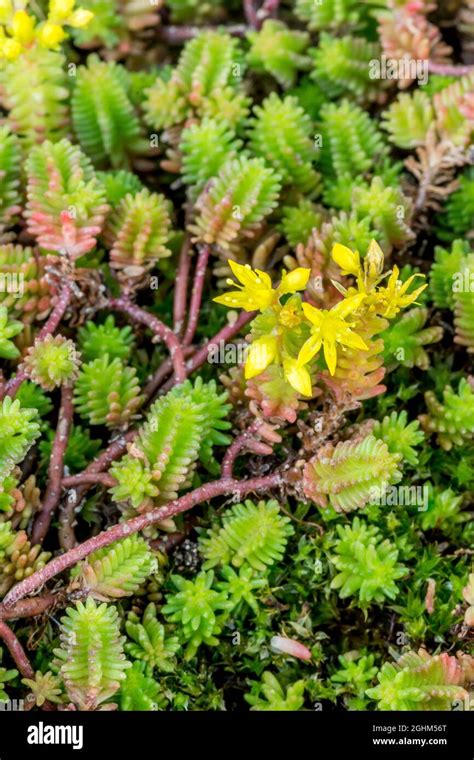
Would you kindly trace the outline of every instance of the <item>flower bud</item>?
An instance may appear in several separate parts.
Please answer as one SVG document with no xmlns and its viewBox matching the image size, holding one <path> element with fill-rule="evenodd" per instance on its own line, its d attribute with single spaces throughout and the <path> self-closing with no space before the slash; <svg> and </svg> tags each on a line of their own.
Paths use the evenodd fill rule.
<svg viewBox="0 0 474 760">
<path fill-rule="evenodd" d="M 373 239 L 370 244 L 367 254 L 364 261 L 364 268 L 366 273 L 370 279 L 375 280 L 382 274 L 384 266 L 384 254 L 378 243 Z"/>
<path fill-rule="evenodd" d="M 269 645 L 277 652 L 285 654 L 304 660 L 309 660 L 312 656 L 310 650 L 298 641 L 288 638 L 280 636 L 273 636 Z"/>
</svg>

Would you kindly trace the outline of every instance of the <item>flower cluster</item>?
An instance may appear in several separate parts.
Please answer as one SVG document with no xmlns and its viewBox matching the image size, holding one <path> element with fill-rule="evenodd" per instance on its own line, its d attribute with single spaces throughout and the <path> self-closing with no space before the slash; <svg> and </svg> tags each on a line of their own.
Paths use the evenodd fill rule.
<svg viewBox="0 0 474 760">
<path fill-rule="evenodd" d="M 310 269 L 297 268 L 287 273 L 283 272 L 280 284 L 274 289 L 269 274 L 229 260 L 229 264 L 239 284 L 229 279 L 229 284 L 238 289 L 217 297 L 213 300 L 232 308 L 242 308 L 248 311 L 258 311 L 262 314 L 254 320 L 249 353 L 245 367 L 245 378 L 250 379 L 261 374 L 271 365 L 277 365 L 286 381 L 297 393 L 309 397 L 314 393 L 311 370 L 321 350 L 331 377 L 335 374 L 340 354 L 349 348 L 366 352 L 369 348 L 362 336 L 365 320 L 377 317 L 392 319 L 404 308 L 412 304 L 427 286 L 423 285 L 410 292 L 415 274 L 402 283 L 397 265 L 387 274 L 383 274 L 384 255 L 376 241 L 372 241 L 362 265 L 359 254 L 340 244 L 335 244 L 332 255 L 342 275 L 355 277 L 355 284 L 347 288 L 337 284 L 343 298 L 329 310 L 317 308 L 308 302 L 303 302 L 298 292 L 306 288 L 310 275 Z"/>
<path fill-rule="evenodd" d="M 38 24 L 36 18 L 24 8 L 25 3 L 18 3 L 13 0 L 2 0 L 0 7 L 0 58 L 8 60 L 15 60 L 26 50 L 35 45 L 54 50 L 66 39 L 67 33 L 64 29 L 65 25 L 72 28 L 82 28 L 88 25 L 93 16 L 92 12 L 80 7 L 75 9 L 75 0 L 50 0 L 47 18 Z"/>
</svg>

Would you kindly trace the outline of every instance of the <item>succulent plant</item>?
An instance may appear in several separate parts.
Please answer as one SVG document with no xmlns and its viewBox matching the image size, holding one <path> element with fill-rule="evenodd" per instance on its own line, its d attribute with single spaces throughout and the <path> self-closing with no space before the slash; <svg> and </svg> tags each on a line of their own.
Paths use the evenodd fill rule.
<svg viewBox="0 0 474 760">
<path fill-rule="evenodd" d="M 180 149 L 183 155 L 182 160 L 183 178 L 186 183 L 192 185 L 196 192 L 201 191 L 207 182 L 218 175 L 219 171 L 228 160 L 236 158 L 238 150 L 242 145 L 242 141 L 237 139 L 233 131 L 226 122 L 206 117 L 199 123 L 194 123 L 182 131 Z"/>
<path fill-rule="evenodd" d="M 387 366 L 399 363 L 408 367 L 417 367 L 424 370 L 428 368 L 430 361 L 429 356 L 424 347 L 440 341 L 444 335 L 442 326 L 424 327 L 428 317 L 428 310 L 424 308 L 414 308 L 404 314 L 390 325 L 381 335 L 384 342 L 384 355 Z"/>
<path fill-rule="evenodd" d="M 105 239 L 110 247 L 110 254 L 111 266 L 117 270 L 125 270 L 125 274 L 134 272 L 136 268 L 145 270 L 153 266 L 157 260 L 169 256 L 170 252 L 166 246 L 170 235 L 170 221 L 169 204 L 163 196 L 144 189 L 134 194 L 127 194 L 109 216 L 104 234 Z"/>
<path fill-rule="evenodd" d="M 7 396 L 3 400 L 0 409 L 0 482 L 10 473 L 16 464 L 21 462 L 29 449 L 39 435 L 38 412 L 33 408 L 23 408 L 18 399 L 14 400 Z"/>
<path fill-rule="evenodd" d="M 287 88 L 293 86 L 299 69 L 307 69 L 311 62 L 304 54 L 309 42 L 309 35 L 304 32 L 290 30 L 284 23 L 267 18 L 258 32 L 249 32 L 247 36 L 251 46 L 246 58 L 247 62 L 251 68 L 271 74 L 279 83 L 283 87 Z"/>
<path fill-rule="evenodd" d="M 109 314 L 102 324 L 91 321 L 86 322 L 84 326 L 79 329 L 78 333 L 80 353 L 83 361 L 90 362 L 100 358 L 105 352 L 112 360 L 116 358 L 123 360 L 129 359 L 132 349 L 134 340 L 131 327 L 127 326 L 120 328 L 116 326 L 114 316 Z"/>
<path fill-rule="evenodd" d="M 13 316 L 26 324 L 45 319 L 51 310 L 53 298 L 56 294 L 57 287 L 48 277 L 47 268 L 52 262 L 48 257 L 39 255 L 30 248 L 12 244 L 0 245 L 0 265 L 3 278 L 0 290 L 0 304 L 8 308 Z"/>
<path fill-rule="evenodd" d="M 27 193 L 28 199 L 25 214 L 30 234 L 34 236 L 42 248 L 76 259 L 95 247 L 97 236 L 101 231 L 108 208 L 103 187 L 95 176 L 89 159 L 75 146 L 64 139 L 56 143 L 46 141 L 30 151 L 26 167 L 28 178 Z"/>
<path fill-rule="evenodd" d="M 85 603 L 78 602 L 75 607 L 68 607 L 61 621 L 60 647 L 54 650 L 57 666 L 69 699 L 81 710 L 93 710 L 112 697 L 119 689 L 127 670 L 132 664 L 126 660 L 123 650 L 124 637 L 120 636 L 117 609 L 104 603 L 97 605 L 90 596 Z"/>
<path fill-rule="evenodd" d="M 382 134 L 376 124 L 362 108 L 345 100 L 340 103 L 327 103 L 321 110 L 321 126 L 322 144 L 320 165 L 327 174 L 348 178 L 357 177 L 372 169 L 384 159 L 387 154 L 387 150 Z"/>
<path fill-rule="evenodd" d="M 330 444 L 320 450 L 305 466 L 303 478 L 304 495 L 323 508 L 330 504 L 338 512 L 349 512 L 363 507 L 373 499 L 375 493 L 383 495 L 388 486 L 400 480 L 401 474 L 398 468 L 402 456 L 397 453 L 391 453 L 386 443 L 372 436 L 368 436 L 359 442 L 347 441 L 338 443 L 335 447 Z"/>
<path fill-rule="evenodd" d="M 134 509 L 145 508 L 150 505 L 150 498 L 165 502 L 176 497 L 179 491 L 189 486 L 198 458 L 212 468 L 212 447 L 216 444 L 226 444 L 229 438 L 222 431 L 227 430 L 230 424 L 224 420 L 228 410 L 225 393 L 218 394 L 215 383 L 205 384 L 199 380 L 193 385 L 188 381 L 162 397 L 152 406 L 135 442 L 133 450 L 114 465 L 111 471 L 119 483 L 111 490 L 116 501 L 129 501 Z"/>
<path fill-rule="evenodd" d="M 384 127 L 389 133 L 391 141 L 398 147 L 405 149 L 415 148 L 425 143 L 428 131 L 434 120 L 434 112 L 432 102 L 426 93 L 417 89 L 413 94 L 400 93 L 384 114 Z"/>
<path fill-rule="evenodd" d="M 230 249 L 233 243 L 246 238 L 253 237 L 259 230 L 264 219 L 275 208 L 280 186 L 279 175 L 265 165 L 263 159 L 241 157 L 240 159 L 230 160 L 224 165 L 210 187 L 203 190 L 196 203 L 197 216 L 190 228 L 195 240 L 210 244 L 215 243 L 225 250 Z"/>
<path fill-rule="evenodd" d="M 347 35 L 342 37 L 336 37 L 324 32 L 321 34 L 318 47 L 310 50 L 314 59 L 314 68 L 311 75 L 328 93 L 332 97 L 351 95 L 356 99 L 362 101 L 373 99 L 378 89 L 370 75 L 370 62 L 379 58 L 379 48 L 376 43 L 372 43 L 361 37 Z"/>
<path fill-rule="evenodd" d="M 51 553 L 42 551 L 39 545 L 32 546 L 25 531 L 13 531 L 10 522 L 0 523 L 0 595 L 4 595 L 14 583 L 29 577 L 32 573 L 43 568 L 51 556 Z"/>
<path fill-rule="evenodd" d="M 34 696 L 36 705 L 40 707 L 47 701 L 53 703 L 62 703 L 62 692 L 60 679 L 50 671 L 43 673 L 37 670 L 34 679 L 26 678 L 22 679 L 22 683 L 26 685 Z"/>
<path fill-rule="evenodd" d="M 0 699 L 40 710 L 151 711 L 468 710 L 474 686 L 473 510 L 474 474 L 474 299 L 473 194 L 474 85 L 473 60 L 474 0 L 322 0 L 226 0 L 0 0 L 0 634 L 6 645 L 0 676 Z"/>
<path fill-rule="evenodd" d="M 164 627 L 157 619 L 156 604 L 150 603 L 145 610 L 141 622 L 135 613 L 129 613 L 125 626 L 129 640 L 125 645 L 126 652 L 133 658 L 142 661 L 146 664 L 147 672 L 151 674 L 155 669 L 165 673 L 174 672 L 176 665 L 174 657 L 180 646 L 177 636 L 166 636 Z"/>
<path fill-rule="evenodd" d="M 418 466 L 418 455 L 416 448 L 424 439 L 424 434 L 419 428 L 419 420 L 408 421 L 407 411 L 403 410 L 399 413 L 393 411 L 390 416 L 384 417 L 382 421 L 377 421 L 372 431 L 374 436 L 385 443 L 390 453 L 402 455 L 403 460 L 414 466 Z"/>
<path fill-rule="evenodd" d="M 303 199 L 295 206 L 287 206 L 282 209 L 282 220 L 281 224 L 282 230 L 291 246 L 295 248 L 298 243 L 306 243 L 311 235 L 313 228 L 319 227 L 322 221 L 321 215 L 317 210 L 315 204 L 308 200 Z"/>
<path fill-rule="evenodd" d="M 143 538 L 133 535 L 115 543 L 110 546 L 92 553 L 88 558 L 73 569 L 70 577 L 77 579 L 93 598 L 102 601 L 129 596 L 136 592 L 148 576 L 153 573 L 156 563 L 147 543 Z"/>
<path fill-rule="evenodd" d="M 283 185 L 293 185 L 303 193 L 315 195 L 319 188 L 320 175 L 314 168 L 317 152 L 311 138 L 312 127 L 310 119 L 294 98 L 289 96 L 282 100 L 273 92 L 261 105 L 254 108 L 255 118 L 250 129 L 250 145 L 253 152 L 264 159 L 275 171 L 281 179 Z M 276 122 L 279 126 L 278 131 L 274 131 Z"/>
<path fill-rule="evenodd" d="M 406 568 L 398 562 L 398 550 L 388 539 L 382 540 L 378 530 L 355 517 L 350 525 L 336 527 L 338 537 L 331 560 L 338 572 L 331 583 L 331 588 L 336 589 L 341 598 L 356 597 L 358 606 L 365 607 L 374 602 L 382 603 L 386 598 L 395 599 L 398 593 L 397 581 L 406 575 Z"/>
<path fill-rule="evenodd" d="M 22 323 L 14 320 L 9 320 L 7 307 L 0 306 L 0 358 L 5 359 L 14 359 L 20 356 L 20 352 L 11 339 L 20 333 L 24 327 Z"/>
<path fill-rule="evenodd" d="M 37 340 L 29 350 L 24 361 L 25 370 L 29 378 L 44 390 L 49 391 L 60 385 L 68 386 L 72 384 L 77 377 L 80 363 L 80 355 L 77 351 L 73 342 L 61 335 L 47 335 L 44 340 Z"/>
<path fill-rule="evenodd" d="M 131 667 L 126 672 L 126 676 L 121 685 L 119 696 L 120 698 L 120 708 L 124 711 L 154 711 L 159 709 L 163 709 L 166 704 L 166 699 L 161 690 L 159 682 L 146 674 L 146 663 L 136 660 Z"/>
<path fill-rule="evenodd" d="M 286 690 L 282 686 L 274 674 L 269 671 L 265 671 L 260 682 L 253 682 L 251 691 L 245 695 L 245 699 L 251 706 L 251 710 L 262 711 L 295 711 L 300 709 L 304 702 L 305 680 L 299 680 L 289 685 Z"/>
<path fill-rule="evenodd" d="M 467 693 L 463 686 L 463 674 L 458 659 L 446 653 L 431 655 L 421 648 L 418 652 L 411 651 L 404 654 L 394 663 L 385 663 L 379 674 L 379 685 L 367 691 L 369 697 L 378 701 L 379 710 L 450 710 L 455 700 L 464 699 Z"/>
<path fill-rule="evenodd" d="M 200 542 L 201 551 L 206 560 L 205 568 L 213 567 L 218 564 L 230 564 L 239 568 L 243 563 L 247 563 L 256 570 L 265 571 L 266 567 L 281 559 L 287 542 L 287 537 L 293 533 L 288 518 L 280 514 L 278 503 L 274 501 L 254 503 L 248 499 L 244 504 L 235 505 L 223 519 L 223 528 L 213 528 Z"/>
<path fill-rule="evenodd" d="M 220 592 L 213 589 L 214 574 L 212 570 L 202 571 L 192 580 L 188 580 L 180 576 L 173 576 L 172 581 L 178 591 L 167 596 L 166 603 L 162 610 L 170 622 L 180 623 L 180 631 L 183 641 L 187 643 L 185 655 L 186 659 L 191 659 L 203 643 L 209 646 L 214 646 L 218 644 L 218 636 L 222 630 L 222 619 L 225 613 L 233 607 L 233 603 L 229 600 L 224 592 Z"/>
<path fill-rule="evenodd" d="M 24 52 L 21 58 L 4 63 L 0 71 L 0 83 L 2 90 L 2 104 L 9 114 L 10 124 L 22 143 L 28 148 L 45 140 L 56 141 L 66 136 L 69 118 L 67 101 L 69 93 L 67 76 L 65 64 L 66 60 L 61 52 L 35 46 Z"/>
<path fill-rule="evenodd" d="M 443 392 L 443 399 L 441 403 L 432 391 L 427 391 L 425 397 L 428 413 L 420 416 L 421 425 L 427 433 L 436 433 L 438 441 L 444 449 L 449 450 L 454 446 L 460 446 L 474 437 L 474 391 L 466 379 L 462 378 L 459 384 L 457 394 L 451 386 L 447 386 Z"/>
<path fill-rule="evenodd" d="M 111 360 L 107 354 L 91 362 L 83 364 L 76 381 L 75 388 L 75 403 L 79 414 L 93 425 L 105 424 L 110 427 L 118 427 L 122 425 L 134 415 L 142 402 L 135 368 L 124 366 L 118 356 Z"/>
<path fill-rule="evenodd" d="M 114 167 L 127 166 L 134 151 L 138 149 L 140 134 L 140 124 L 128 96 L 128 83 L 126 69 L 113 62 L 103 62 L 95 55 L 90 55 L 86 65 L 78 68 L 71 104 L 73 125 L 81 147 L 97 167 L 110 164 Z"/>
</svg>

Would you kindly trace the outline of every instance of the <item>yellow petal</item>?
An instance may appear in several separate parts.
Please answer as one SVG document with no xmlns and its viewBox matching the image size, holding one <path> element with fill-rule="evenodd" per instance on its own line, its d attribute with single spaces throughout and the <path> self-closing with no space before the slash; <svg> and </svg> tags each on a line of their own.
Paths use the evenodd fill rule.
<svg viewBox="0 0 474 760">
<path fill-rule="evenodd" d="M 247 287 L 254 287 L 256 283 L 257 274 L 251 269 L 249 265 L 243 265 L 239 263 L 229 259 L 228 263 L 234 275 L 241 284 Z"/>
<path fill-rule="evenodd" d="M 415 301 L 416 299 L 428 286 L 426 283 L 411 293 L 403 296 L 400 300 L 403 306 L 409 305 Z"/>
<path fill-rule="evenodd" d="M 368 350 L 368 346 L 360 336 L 355 332 L 351 330 L 346 330 L 338 342 L 342 343 L 342 344 L 352 348 L 364 350 Z"/>
<path fill-rule="evenodd" d="M 246 311 L 250 312 L 256 310 L 258 307 L 253 299 L 244 291 L 231 291 L 220 296 L 215 297 L 213 301 L 231 308 L 242 308 Z"/>
<path fill-rule="evenodd" d="M 344 299 L 334 306 L 330 311 L 330 315 L 335 315 L 341 318 L 344 318 L 356 310 L 362 303 L 366 296 L 363 292 L 358 294 Z"/>
<path fill-rule="evenodd" d="M 75 0 L 50 0 L 49 5 L 49 18 L 54 21 L 63 21 L 67 19 L 72 13 L 75 5 Z"/>
<path fill-rule="evenodd" d="M 300 350 L 297 361 L 299 365 L 304 365 L 310 362 L 315 355 L 317 354 L 321 347 L 322 342 L 319 336 L 311 336 L 304 344 Z"/>
<path fill-rule="evenodd" d="M 251 344 L 247 360 L 245 366 L 245 378 L 249 379 L 262 373 L 274 359 L 277 351 L 276 339 L 271 336 L 266 336 L 256 340 Z"/>
<path fill-rule="evenodd" d="M 79 8 L 67 19 L 67 24 L 74 28 L 83 28 L 88 25 L 94 16 L 94 13 L 90 11 L 85 9 Z"/>
<path fill-rule="evenodd" d="M 4 58 L 8 60 L 12 61 L 18 58 L 21 53 L 22 49 L 20 43 L 12 39 L 6 38 L 0 41 L 0 58 Z"/>
<path fill-rule="evenodd" d="M 332 253 L 332 257 L 341 269 L 343 275 L 351 274 L 357 276 L 360 271 L 360 259 L 358 251 L 354 252 L 346 246 L 339 243 L 337 243 L 333 246 Z"/>
<path fill-rule="evenodd" d="M 302 305 L 303 312 L 307 319 L 314 325 L 318 327 L 320 326 L 323 320 L 323 311 L 314 307 L 308 303 L 304 302 Z"/>
<path fill-rule="evenodd" d="M 336 345 L 334 341 L 329 340 L 325 340 L 324 345 L 324 354 L 325 358 L 330 374 L 334 375 L 336 369 L 337 361 L 337 354 Z"/>
<path fill-rule="evenodd" d="M 13 36 L 20 44 L 25 46 L 30 44 L 34 37 L 35 19 L 23 10 L 20 10 L 15 13 L 12 20 L 12 32 Z"/>
<path fill-rule="evenodd" d="M 282 294 L 293 293 L 304 290 L 308 282 L 310 274 L 310 269 L 299 267 L 289 272 L 284 274 L 277 291 Z"/>
<path fill-rule="evenodd" d="M 387 283 L 387 289 L 393 289 L 396 287 L 399 275 L 399 270 L 397 266 L 394 266 Z"/>
<path fill-rule="evenodd" d="M 51 49 L 55 49 L 65 39 L 66 35 L 62 27 L 57 24 L 47 21 L 39 27 L 37 34 L 38 42 L 44 47 Z"/>
<path fill-rule="evenodd" d="M 12 0 L 0 0 L 0 24 L 7 24 L 10 22 L 13 12 L 13 7 Z"/>
<path fill-rule="evenodd" d="M 420 278 L 418 277 L 424 278 L 424 275 L 417 273 L 408 278 L 403 284 L 400 290 L 400 291 L 403 295 L 409 288 L 416 278 Z"/>
<path fill-rule="evenodd" d="M 257 283 L 259 287 L 263 287 L 267 289 L 272 290 L 272 281 L 269 275 L 265 272 L 256 268 L 255 272 L 257 276 Z"/>
<path fill-rule="evenodd" d="M 296 360 L 289 358 L 283 360 L 283 368 L 285 378 L 292 387 L 300 394 L 306 396 L 312 396 L 312 386 L 310 374 L 307 369 L 299 364 Z"/>
</svg>

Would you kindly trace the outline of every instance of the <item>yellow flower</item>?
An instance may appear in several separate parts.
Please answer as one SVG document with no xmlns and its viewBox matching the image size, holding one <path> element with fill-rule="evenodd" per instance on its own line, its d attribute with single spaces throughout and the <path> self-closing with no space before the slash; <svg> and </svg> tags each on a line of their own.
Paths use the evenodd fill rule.
<svg viewBox="0 0 474 760">
<path fill-rule="evenodd" d="M 70 17 L 74 10 L 75 0 L 50 0 L 49 5 L 49 19 L 53 22 L 63 22 Z"/>
<path fill-rule="evenodd" d="M 11 38 L 5 37 L 3 30 L 0 26 L 0 59 L 5 59 L 10 61 L 14 60 L 18 58 L 22 50 L 22 48 L 19 42 Z"/>
<path fill-rule="evenodd" d="M 383 271 L 384 263 L 384 254 L 378 243 L 373 239 L 370 244 L 368 251 L 364 260 L 364 269 L 369 279 L 375 281 L 379 278 Z"/>
<path fill-rule="evenodd" d="M 361 269 L 359 252 L 354 252 L 347 247 L 337 242 L 333 247 L 332 252 L 332 257 L 341 269 L 343 275 L 350 275 L 359 276 Z"/>
<path fill-rule="evenodd" d="M 61 25 L 47 21 L 39 27 L 37 34 L 38 43 L 44 47 L 50 49 L 54 49 L 58 47 L 61 42 L 65 39 L 66 35 Z"/>
<path fill-rule="evenodd" d="M 285 378 L 290 385 L 300 394 L 306 396 L 312 396 L 312 384 L 310 375 L 307 369 L 296 360 L 286 356 L 283 360 L 283 370 Z"/>
<path fill-rule="evenodd" d="M 417 297 L 423 292 L 427 286 L 426 284 L 421 286 L 411 293 L 406 292 L 416 277 L 424 276 L 417 273 L 409 277 L 405 283 L 399 280 L 399 270 L 397 266 L 394 266 L 386 287 L 380 288 L 377 294 L 377 300 L 383 310 L 383 317 L 392 318 L 403 308 L 405 308 L 415 302 Z"/>
<path fill-rule="evenodd" d="M 10 22 L 13 12 L 13 7 L 12 0 L 0 0 L 0 24 L 7 24 Z"/>
<path fill-rule="evenodd" d="M 12 21 L 12 35 L 14 39 L 22 45 L 25 46 L 29 45 L 33 41 L 35 34 L 34 28 L 35 26 L 35 19 L 23 10 L 18 10 L 14 15 Z"/>
<path fill-rule="evenodd" d="M 331 375 L 335 373 L 337 362 L 337 344 L 367 351 L 367 346 L 360 336 L 351 329 L 351 325 L 345 321 L 346 317 L 357 309 L 365 298 L 365 294 L 359 294 L 343 300 L 329 311 L 325 310 L 320 310 L 304 302 L 302 306 L 306 318 L 312 323 L 311 336 L 305 343 L 298 354 L 298 364 L 302 366 L 308 363 L 319 351 L 323 345 L 325 359 Z"/>
<path fill-rule="evenodd" d="M 82 28 L 88 25 L 94 16 L 94 13 L 90 11 L 85 9 L 79 8 L 67 19 L 67 24 L 74 28 Z"/>
<path fill-rule="evenodd" d="M 245 377 L 247 380 L 259 375 L 278 357 L 279 351 L 277 338 L 273 336 L 264 336 L 256 340 L 251 344 L 245 367 Z M 299 393 L 306 396 L 312 396 L 312 387 L 311 378 L 308 370 L 295 359 L 288 356 L 283 356 L 282 363 L 283 374 L 286 381 Z"/>
<path fill-rule="evenodd" d="M 81 8 L 74 10 L 75 0 L 50 0 L 49 8 L 48 21 L 62 26 L 67 25 L 77 28 L 86 26 L 90 21 L 94 15 L 91 11 Z"/>
<path fill-rule="evenodd" d="M 301 324 L 302 319 L 301 318 L 299 306 L 300 302 L 296 302 L 293 298 L 287 301 L 281 308 L 278 315 L 278 320 L 280 325 L 287 328 L 294 328 Z"/>
<path fill-rule="evenodd" d="M 238 289 L 214 298 L 214 301 L 232 308 L 242 308 L 247 311 L 263 310 L 276 303 L 281 295 L 304 289 L 309 278 L 310 269 L 298 268 L 289 273 L 284 273 L 279 288 L 273 289 L 270 275 L 260 270 L 252 270 L 249 265 L 242 265 L 229 259 L 228 263 L 238 283 L 228 279 L 228 283 Z"/>
<path fill-rule="evenodd" d="M 264 336 L 257 339 L 251 344 L 245 366 L 245 378 L 250 379 L 260 374 L 272 363 L 276 356 L 278 351 L 277 339 L 273 336 Z"/>
<path fill-rule="evenodd" d="M 283 270 L 282 278 L 277 290 L 280 295 L 291 293 L 304 290 L 308 282 L 310 274 L 310 269 L 299 267 L 287 273 Z"/>
</svg>

